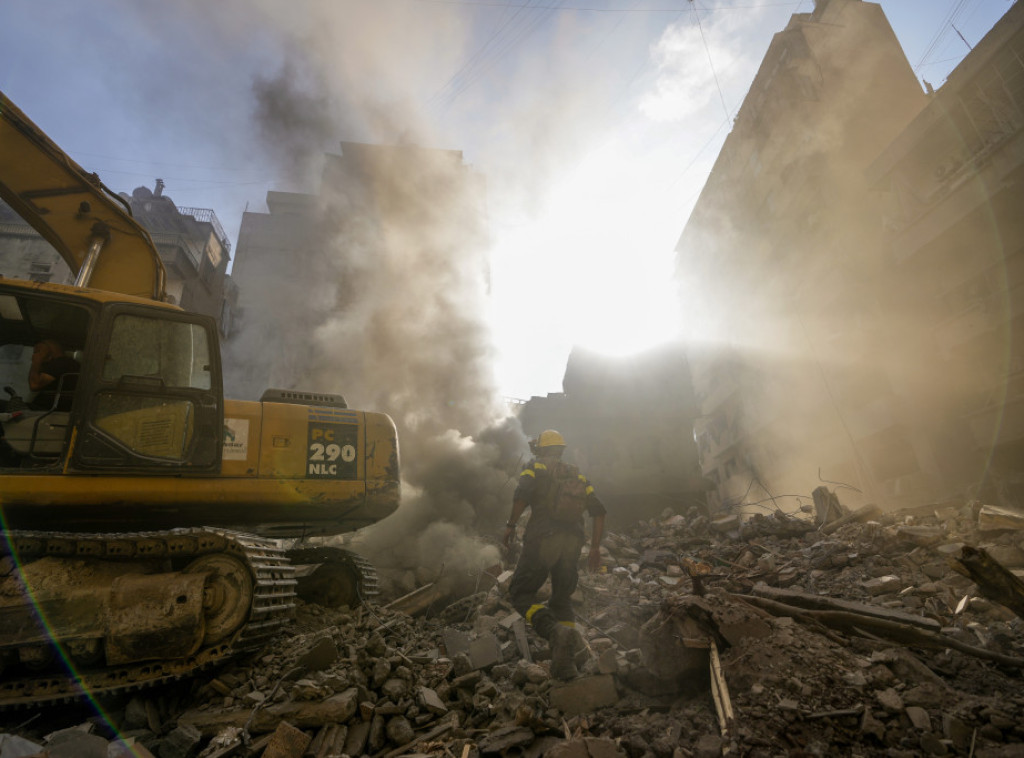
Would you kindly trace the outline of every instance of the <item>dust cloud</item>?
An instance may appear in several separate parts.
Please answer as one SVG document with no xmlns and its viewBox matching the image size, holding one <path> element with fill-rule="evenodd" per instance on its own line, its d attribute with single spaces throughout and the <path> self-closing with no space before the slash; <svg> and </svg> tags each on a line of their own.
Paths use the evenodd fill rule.
<svg viewBox="0 0 1024 758">
<path fill-rule="evenodd" d="M 493 378 L 493 348 L 484 318 L 489 281 L 486 187 L 459 151 L 414 145 L 415 123 L 398 117 L 402 107 L 382 105 L 344 115 L 323 73 L 330 67 L 308 55 L 300 65 L 308 74 L 296 83 L 293 61 L 276 76 L 254 81 L 254 117 L 263 148 L 282 164 L 296 167 L 292 180 L 309 172 L 311 146 L 364 129 L 374 136 L 405 134 L 405 142 L 343 142 L 321 156 L 322 177 L 316 194 L 289 195 L 293 213 L 270 213 L 270 223 L 283 223 L 287 261 L 245 262 L 246 249 L 239 250 L 241 326 L 228 347 L 236 368 L 228 380 L 252 397 L 266 385 L 343 394 L 351 407 L 388 413 L 399 430 L 403 486 L 402 503 L 398 513 L 346 540 L 377 565 L 393 594 L 433 581 L 473 582 L 482 570 L 501 562 L 494 540 L 509 508 L 514 474 L 528 447 L 517 421 L 509 417 Z M 348 108 L 362 97 L 348 93 Z"/>
</svg>

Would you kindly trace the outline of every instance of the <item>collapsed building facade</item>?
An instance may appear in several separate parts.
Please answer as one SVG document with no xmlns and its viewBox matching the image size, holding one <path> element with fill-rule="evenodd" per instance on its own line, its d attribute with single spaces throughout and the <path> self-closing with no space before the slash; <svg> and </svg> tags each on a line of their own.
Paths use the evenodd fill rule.
<svg viewBox="0 0 1024 758">
<path fill-rule="evenodd" d="M 1013 327 L 1022 237 L 1018 212 L 1022 200 L 1020 131 L 1024 118 L 1024 66 L 1021 61 L 1024 13 L 1016 4 L 935 92 L 923 92 L 879 5 L 859 0 L 819 0 L 811 13 L 798 13 L 774 38 L 677 246 L 677 275 L 694 323 L 707 341 L 689 355 L 700 414 L 695 430 L 703 473 L 712 481 L 711 505 L 726 506 L 808 494 L 821 481 L 850 485 L 843 499 L 894 507 L 989 491 L 992 460 L 1007 467 L 1023 430 L 1015 421 L 1014 378 L 1024 357 Z"/>
<path fill-rule="evenodd" d="M 556 428 L 564 434 L 570 444 L 566 455 L 590 477 L 609 508 L 609 523 L 617 528 L 656 515 L 667 507 L 682 513 L 694 506 L 703 507 L 706 484 L 699 470 L 696 447 L 690 434 L 697 413 L 686 354 L 680 345 L 669 345 L 625 360 L 602 356 L 576 347 L 569 356 L 561 393 L 550 393 L 544 397 L 533 397 L 518 409 L 524 433 L 533 438 L 546 428 Z"/>
</svg>

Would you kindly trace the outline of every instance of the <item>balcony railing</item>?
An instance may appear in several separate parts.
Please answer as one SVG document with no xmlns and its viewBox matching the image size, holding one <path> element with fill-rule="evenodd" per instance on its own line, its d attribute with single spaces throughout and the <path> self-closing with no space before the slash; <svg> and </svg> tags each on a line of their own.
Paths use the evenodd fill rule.
<svg viewBox="0 0 1024 758">
<path fill-rule="evenodd" d="M 209 223 L 213 226 L 214 231 L 226 252 L 230 253 L 231 247 L 230 243 L 215 213 L 212 209 L 197 208 L 191 207 L 178 207 L 179 213 L 190 216 L 200 223 Z"/>
</svg>

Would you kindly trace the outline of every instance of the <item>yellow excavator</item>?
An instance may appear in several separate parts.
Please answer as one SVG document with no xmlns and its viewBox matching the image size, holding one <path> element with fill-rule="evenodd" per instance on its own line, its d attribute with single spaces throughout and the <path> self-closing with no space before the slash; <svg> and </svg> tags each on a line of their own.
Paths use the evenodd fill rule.
<svg viewBox="0 0 1024 758">
<path fill-rule="evenodd" d="M 149 233 L 135 221 L 127 203 L 73 161 L 0 92 L 0 197 L 58 251 L 76 278 L 74 286 L 0 278 L 0 379 L 32 377 L 50 383 L 27 402 L 12 386 L 0 400 L 0 521 L 0 708 L 39 705 L 139 688 L 177 679 L 264 644 L 288 625 L 299 597 L 332 605 L 355 605 L 377 591 L 372 567 L 354 554 L 334 547 L 303 547 L 298 538 L 346 533 L 374 523 L 396 511 L 400 495 L 396 425 L 386 414 L 349 409 L 340 395 L 268 389 L 259 402 L 224 399 L 216 321 L 166 303 L 164 267 Z M 42 342 L 51 353 L 33 361 L 33 348 Z"/>
</svg>

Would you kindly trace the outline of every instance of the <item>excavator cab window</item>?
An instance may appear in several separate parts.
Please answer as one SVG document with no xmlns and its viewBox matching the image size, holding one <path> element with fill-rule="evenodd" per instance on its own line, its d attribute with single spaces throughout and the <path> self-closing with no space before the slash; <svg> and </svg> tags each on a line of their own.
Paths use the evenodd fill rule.
<svg viewBox="0 0 1024 758">
<path fill-rule="evenodd" d="M 95 319 L 92 310 L 64 299 L 33 294 L 0 292 L 0 467 L 23 469 L 56 466 L 63 460 L 69 440 L 81 363 L 90 323 Z M 30 383 L 30 372 L 34 367 L 40 370 L 35 390 Z"/>
<path fill-rule="evenodd" d="M 104 352 L 90 399 L 85 433 L 76 453 L 76 462 L 86 468 L 114 466 L 123 469 L 158 472 L 185 468 L 200 471 L 218 466 L 223 428 L 218 350 L 212 320 L 145 307 L 118 306 L 108 310 L 103 340 Z"/>
</svg>

